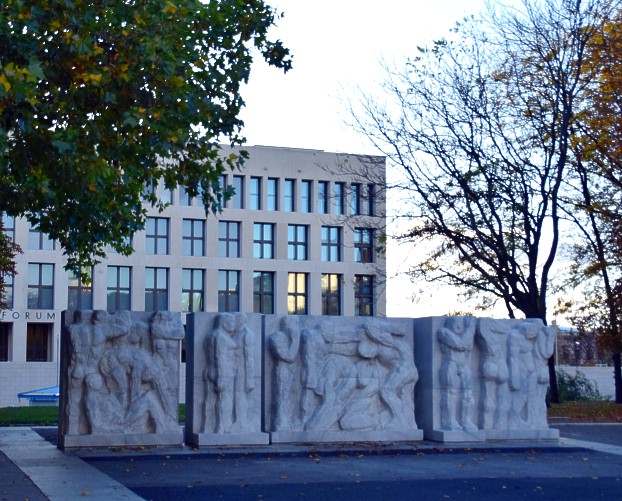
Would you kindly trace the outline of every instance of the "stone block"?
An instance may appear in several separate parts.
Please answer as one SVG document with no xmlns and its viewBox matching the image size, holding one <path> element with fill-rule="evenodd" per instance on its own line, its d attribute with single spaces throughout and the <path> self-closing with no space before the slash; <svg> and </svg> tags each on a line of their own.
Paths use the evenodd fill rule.
<svg viewBox="0 0 622 501">
<path fill-rule="evenodd" d="M 412 320 L 357 317 L 297 316 L 283 316 L 269 315 L 264 318 L 264 429 L 271 431 L 271 442 L 330 442 L 419 440 L 423 437 L 415 422 L 414 390 L 418 377 L 413 355 Z"/>
<path fill-rule="evenodd" d="M 179 380 L 180 363 L 179 358 L 180 342 L 184 334 L 179 314 L 170 312 L 157 312 L 153 313 L 124 311 L 112 314 L 102 311 L 65 311 L 62 319 L 59 425 L 59 448 L 137 445 L 181 445 L 183 440 L 182 432 L 178 422 Z"/>
<path fill-rule="evenodd" d="M 261 378 L 262 356 L 262 316 L 255 314 L 227 313 L 194 313 L 187 318 L 188 326 L 186 374 L 186 442 L 192 446 L 211 445 L 243 445 L 266 444 L 270 441 L 268 434 L 262 432 L 262 382 Z"/>
<path fill-rule="evenodd" d="M 417 416 L 426 438 L 446 442 L 492 439 L 555 439 L 559 435 L 548 427 L 545 400 L 548 383 L 547 361 L 554 351 L 555 331 L 536 319 L 520 320 L 504 320 L 468 317 L 428 317 L 415 320 L 415 354 L 421 377 L 417 393 Z"/>
</svg>

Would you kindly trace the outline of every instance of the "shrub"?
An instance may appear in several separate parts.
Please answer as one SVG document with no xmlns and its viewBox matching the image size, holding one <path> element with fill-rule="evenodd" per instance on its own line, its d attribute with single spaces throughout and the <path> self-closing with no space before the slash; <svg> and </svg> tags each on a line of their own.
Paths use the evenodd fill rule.
<svg viewBox="0 0 622 501">
<path fill-rule="evenodd" d="M 573 375 L 561 370 L 557 370 L 557 377 L 559 390 L 560 402 L 577 401 L 590 401 L 605 400 L 605 398 L 601 395 L 595 382 L 587 378 L 584 373 L 578 371 Z"/>
</svg>

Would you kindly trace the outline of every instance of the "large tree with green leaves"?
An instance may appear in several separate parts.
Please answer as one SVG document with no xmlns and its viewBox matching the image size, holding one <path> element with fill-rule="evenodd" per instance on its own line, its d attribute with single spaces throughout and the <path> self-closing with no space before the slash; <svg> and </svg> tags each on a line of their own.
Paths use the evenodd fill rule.
<svg viewBox="0 0 622 501">
<path fill-rule="evenodd" d="M 102 255 L 107 244 L 129 253 L 123 239 L 144 225 L 144 199 L 156 205 L 155 194 L 144 194 L 162 178 L 168 189 L 183 184 L 191 195 L 202 194 L 206 210 L 218 209 L 218 176 L 223 170 L 241 167 L 245 154 L 222 156 L 219 143 L 240 144 L 242 123 L 238 116 L 244 104 L 239 87 L 248 80 L 254 53 L 260 54 L 269 64 L 287 71 L 292 63 L 288 51 L 279 40 L 271 40 L 268 33 L 278 14 L 262 0 L 177 0 L 173 1 L 151 0 L 4 0 L 0 6 L 0 210 L 15 216 L 23 216 L 62 245 L 71 267 L 89 264 Z"/>
</svg>

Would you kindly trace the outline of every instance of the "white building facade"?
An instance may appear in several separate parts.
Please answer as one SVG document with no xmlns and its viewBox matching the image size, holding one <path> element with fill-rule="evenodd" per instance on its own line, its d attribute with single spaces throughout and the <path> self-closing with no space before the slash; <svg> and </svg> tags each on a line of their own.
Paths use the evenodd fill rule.
<svg viewBox="0 0 622 501">
<path fill-rule="evenodd" d="M 125 256 L 112 252 L 91 271 L 92 280 L 84 285 L 64 271 L 65 256 L 55 243 L 31 227 L 27 221 L 3 216 L 4 229 L 24 250 L 16 259 L 16 276 L 6 277 L 9 308 L 0 311 L 0 407 L 20 404 L 17 393 L 58 384 L 60 328 L 61 312 L 66 309 L 141 310 L 204 311 L 233 311 L 282 314 L 385 315 L 385 257 L 377 248 L 385 225 L 385 201 L 382 188 L 385 176 L 385 158 L 331 153 L 315 150 L 255 146 L 243 148 L 251 154 L 243 171 L 227 172 L 220 181 L 235 188 L 236 193 L 220 214 L 206 216 L 201 200 L 189 198 L 183 189 L 157 191 L 160 199 L 171 204 L 161 212 L 151 207 L 145 230 L 136 233 L 132 239 L 133 255 Z"/>
</svg>

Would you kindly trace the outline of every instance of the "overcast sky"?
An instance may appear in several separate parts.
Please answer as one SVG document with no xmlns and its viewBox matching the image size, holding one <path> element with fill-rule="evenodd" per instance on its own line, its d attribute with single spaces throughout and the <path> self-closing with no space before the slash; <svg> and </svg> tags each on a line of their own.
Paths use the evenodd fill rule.
<svg viewBox="0 0 622 501">
<path fill-rule="evenodd" d="M 354 153 L 377 153 L 367 141 L 346 125 L 348 116 L 346 103 L 361 91 L 374 92 L 382 80 L 381 61 L 391 66 L 414 54 L 417 46 L 446 35 L 455 22 L 470 14 L 477 14 L 485 7 L 484 0 L 375 0 L 267 0 L 270 4 L 285 14 L 273 31 L 292 51 L 294 59 L 293 69 L 285 75 L 257 60 L 252 70 L 250 82 L 242 92 L 248 106 L 241 115 L 246 124 L 244 131 L 249 144 L 295 147 Z M 387 314 L 393 316 L 444 314 L 451 310 L 464 309 L 450 290 L 429 287 L 424 295 L 418 292 L 424 284 L 412 284 L 404 273 L 408 268 L 408 256 L 413 249 L 391 243 L 387 257 L 389 278 L 388 287 Z M 396 205 L 389 194 L 389 205 Z M 494 313 L 504 315 L 505 311 L 500 309 Z"/>
</svg>

